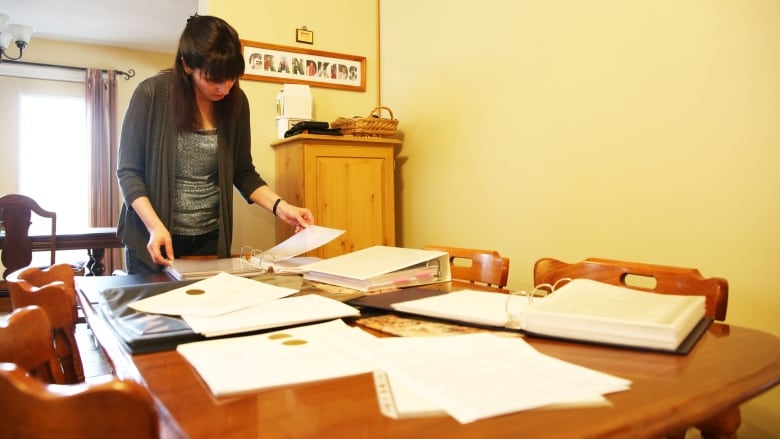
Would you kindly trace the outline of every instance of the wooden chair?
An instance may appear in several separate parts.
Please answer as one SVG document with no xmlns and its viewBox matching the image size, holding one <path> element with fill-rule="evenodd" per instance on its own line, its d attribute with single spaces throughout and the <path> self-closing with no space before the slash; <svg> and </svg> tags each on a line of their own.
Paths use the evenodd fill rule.
<svg viewBox="0 0 780 439">
<path fill-rule="evenodd" d="M 707 316 L 719 321 L 725 321 L 728 302 L 728 282 L 725 278 L 715 277 L 705 278 L 697 269 L 595 258 L 590 258 L 574 263 L 567 263 L 551 258 L 543 258 L 536 261 L 534 268 L 534 285 L 553 284 L 561 278 L 587 278 L 610 284 L 651 292 L 672 294 L 701 295 L 705 296 Z M 718 416 L 696 426 L 700 431 L 703 438 L 736 438 L 736 432 L 741 422 L 741 414 L 738 406 L 725 410 Z M 685 431 L 671 433 L 666 437 L 681 439 L 685 437 Z M 729 432 L 724 435 L 711 432 Z"/>
<path fill-rule="evenodd" d="M 47 313 L 52 329 L 51 339 L 55 348 L 55 352 L 62 369 L 65 379 L 65 383 L 76 383 L 84 381 L 84 373 L 81 357 L 75 336 L 76 325 L 78 318 L 74 276 L 71 266 L 67 264 L 56 264 L 46 269 L 35 267 L 29 267 L 18 270 L 8 275 L 7 280 L 12 303 L 14 309 L 32 305 L 40 306 Z"/>
<path fill-rule="evenodd" d="M 29 266 L 33 261 L 33 253 L 32 244 L 29 237 L 29 230 L 34 218 L 50 222 L 50 233 L 48 240 L 49 265 L 55 264 L 56 254 L 57 213 L 43 209 L 33 198 L 20 194 L 8 194 L 0 197 L 0 223 L 4 232 L 4 237 L 0 254 L 0 259 L 4 267 L 2 279 L 6 278 L 8 274 L 21 268 Z M 81 274 L 85 271 L 86 261 L 71 261 L 71 265 L 74 273 Z M 0 285 L 0 292 L 8 291 L 3 281 Z"/>
<path fill-rule="evenodd" d="M 122 439 L 150 439 L 159 437 L 159 420 L 154 401 L 146 389 L 136 382 L 120 380 L 114 377 L 107 377 L 100 382 L 65 385 L 47 384 L 30 376 L 18 365 L 11 363 L 0 363 L 0 437 L 15 438 L 101 439 L 105 438 Z"/>
<path fill-rule="evenodd" d="M 47 219 L 51 222 L 51 235 L 49 241 L 50 265 L 55 264 L 56 242 L 56 213 L 44 209 L 33 199 L 20 194 L 9 194 L 0 197 L 0 223 L 5 234 L 0 254 L 0 259 L 4 267 L 2 278 L 5 279 L 11 272 L 30 265 L 32 261 L 32 245 L 28 237 L 28 233 L 33 212 L 39 217 Z M 4 280 L 0 284 L 0 291 L 8 291 Z"/>
<path fill-rule="evenodd" d="M 56 242 L 56 213 L 44 209 L 32 198 L 19 194 L 9 194 L 0 197 L 0 217 L 5 233 L 1 257 L 4 268 L 3 279 L 8 274 L 18 269 L 29 265 L 32 261 L 32 247 L 28 235 L 29 227 L 31 223 L 32 213 L 49 220 L 51 224 L 51 236 L 49 240 L 50 258 L 52 266 L 55 262 Z"/>
<path fill-rule="evenodd" d="M 541 258 L 534 264 L 534 285 L 551 284 L 562 278 L 587 278 L 610 284 L 651 292 L 674 294 L 703 295 L 706 301 L 706 315 L 718 321 L 725 321 L 728 302 L 728 283 L 726 279 L 717 277 L 704 278 L 697 269 L 594 258 L 589 258 L 577 263 L 568 263 L 550 258 Z"/>
<path fill-rule="evenodd" d="M 159 422 L 154 400 L 145 388 L 133 381 L 122 381 L 112 376 L 103 377 L 93 383 L 63 384 L 64 378 L 55 357 L 51 336 L 52 330 L 47 313 L 41 307 L 29 306 L 14 310 L 6 319 L 0 321 L 0 438 L 157 438 L 159 434 Z"/>
<path fill-rule="evenodd" d="M 49 319 L 46 313 L 42 308 L 34 306 L 15 309 L 4 322 L 0 320 L 0 362 L 11 362 L 18 365 L 43 382 L 63 384 L 65 382 L 63 374 L 55 355 L 51 335 L 51 327 Z"/>
<path fill-rule="evenodd" d="M 502 289 L 508 284 L 509 258 L 503 257 L 495 250 L 484 250 L 452 247 L 437 245 L 427 245 L 423 249 L 444 251 L 448 253 L 451 269 L 451 276 L 453 280 L 462 280 L 474 284 L 481 283 L 493 288 Z"/>
</svg>

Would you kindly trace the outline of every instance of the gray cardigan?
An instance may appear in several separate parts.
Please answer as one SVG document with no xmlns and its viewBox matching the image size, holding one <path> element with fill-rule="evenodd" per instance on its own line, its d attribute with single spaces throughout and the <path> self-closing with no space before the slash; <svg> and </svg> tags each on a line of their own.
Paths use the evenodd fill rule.
<svg viewBox="0 0 780 439">
<path fill-rule="evenodd" d="M 140 196 L 147 196 L 163 223 L 169 228 L 172 220 L 177 133 L 173 105 L 170 98 L 173 86 L 173 75 L 169 71 L 147 79 L 140 83 L 132 96 L 123 122 L 118 157 L 117 177 L 124 202 L 118 219 L 117 234 L 123 244 L 133 249 L 139 258 L 154 266 L 146 249 L 150 234 L 138 215 L 132 210 L 131 203 Z M 248 202 L 251 193 L 266 183 L 255 170 L 251 155 L 250 116 L 248 98 L 237 86 L 232 92 L 240 94 L 241 102 L 240 108 L 234 120 L 218 123 L 218 163 L 220 198 L 218 252 L 218 257 L 230 257 L 233 221 L 233 185 Z"/>
</svg>

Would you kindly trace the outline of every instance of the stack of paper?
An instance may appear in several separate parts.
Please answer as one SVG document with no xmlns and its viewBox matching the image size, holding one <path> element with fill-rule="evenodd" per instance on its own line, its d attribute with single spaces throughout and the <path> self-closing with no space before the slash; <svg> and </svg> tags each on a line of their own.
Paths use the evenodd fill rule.
<svg viewBox="0 0 780 439">
<path fill-rule="evenodd" d="M 317 321 L 348 317 L 356 317 L 360 315 L 358 310 L 339 301 L 315 294 L 305 295 L 274 300 L 228 313 L 214 316 L 184 316 L 183 318 L 194 331 L 208 337 L 288 326 Z"/>
<path fill-rule="evenodd" d="M 419 412 L 432 412 L 437 408 L 444 411 L 461 423 L 465 423 L 509 413 L 563 403 L 601 400 L 602 395 L 630 389 L 630 381 L 569 363 L 541 354 L 521 339 L 501 337 L 491 333 L 476 333 L 446 337 L 382 338 L 374 357 L 374 368 L 386 372 L 392 386 L 400 387 L 406 394 L 404 399 L 394 399 L 396 412 L 400 418 Z"/>
<path fill-rule="evenodd" d="M 447 253 L 442 251 L 383 246 L 373 246 L 303 266 L 305 279 L 364 291 L 392 288 L 398 288 L 449 281 L 451 279 L 449 262 Z"/>
<path fill-rule="evenodd" d="M 297 290 L 288 288 L 284 288 L 225 273 L 220 273 L 209 278 L 180 287 L 172 289 L 167 292 L 138 300 L 130 303 L 129 307 L 142 312 L 157 314 L 203 316 L 213 316 L 235 311 L 265 302 L 294 294 Z"/>
<path fill-rule="evenodd" d="M 376 338 L 358 328 L 351 328 L 338 319 L 323 323 L 286 329 L 264 334 L 196 342 L 179 345 L 176 350 L 190 362 L 215 396 L 227 396 L 292 384 L 329 379 L 370 372 L 370 363 L 360 358 L 366 353 L 372 351 Z"/>
<path fill-rule="evenodd" d="M 179 315 L 196 332 L 208 337 L 245 332 L 310 322 L 360 315 L 357 309 L 336 300 L 313 294 L 289 298 L 285 298 L 299 291 L 295 289 L 285 288 L 225 273 L 220 273 L 212 277 L 157 295 L 132 302 L 128 306 L 138 311 L 154 314 Z"/>
<path fill-rule="evenodd" d="M 602 395 L 629 389 L 630 381 L 561 361 L 538 352 L 521 339 L 501 337 L 488 333 L 481 333 L 442 337 L 378 338 L 336 320 L 330 322 L 287 329 L 265 334 L 180 344 L 177 350 L 192 364 L 214 395 L 225 396 L 281 386 L 347 376 L 374 371 L 378 380 L 378 399 L 382 412 L 397 417 L 446 413 L 464 423 L 512 412 L 562 403 L 601 400 Z"/>
<path fill-rule="evenodd" d="M 575 279 L 544 298 L 535 298 L 531 301 L 525 296 L 466 290 L 408 301 L 399 301 L 390 306 L 398 311 L 457 321 L 497 327 L 508 327 L 543 336 L 623 346 L 683 353 L 690 349 L 709 322 L 705 317 L 705 300 L 703 296 L 674 295 L 645 292 L 607 284 L 587 279 Z"/>
</svg>

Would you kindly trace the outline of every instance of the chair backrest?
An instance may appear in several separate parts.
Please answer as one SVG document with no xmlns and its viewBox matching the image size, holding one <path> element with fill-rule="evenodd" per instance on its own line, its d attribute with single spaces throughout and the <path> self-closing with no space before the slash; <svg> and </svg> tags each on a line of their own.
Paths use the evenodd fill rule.
<svg viewBox="0 0 780 439">
<path fill-rule="evenodd" d="M 0 437 L 9 438 L 15 437 L 101 439 L 105 438 L 120 439 L 150 439 L 159 437 L 159 420 L 154 401 L 147 390 L 136 382 L 119 380 L 115 377 L 103 377 L 102 381 L 67 385 L 47 384 L 27 375 L 23 369 L 12 363 L 0 363 Z"/>
<path fill-rule="evenodd" d="M 728 280 L 717 277 L 704 278 L 698 269 L 595 258 L 590 258 L 574 263 L 568 263 L 550 258 L 541 258 L 534 264 L 534 285 L 551 284 L 562 278 L 586 278 L 610 284 L 659 293 L 694 295 L 703 295 L 706 299 L 706 315 L 718 321 L 725 321 L 728 302 Z"/>
<path fill-rule="evenodd" d="M 15 309 L 4 322 L 0 320 L 0 362 L 8 362 L 15 363 L 43 382 L 65 384 L 63 373 L 55 356 L 50 322 L 46 313 L 42 308 L 34 306 Z"/>
<path fill-rule="evenodd" d="M 0 259 L 5 269 L 2 277 L 6 278 L 11 272 L 30 265 L 32 261 L 32 245 L 29 239 L 29 229 L 33 212 L 40 217 L 49 219 L 51 223 L 50 250 L 50 264 L 55 264 L 56 244 L 56 213 L 46 210 L 39 206 L 37 202 L 31 198 L 20 194 L 9 194 L 0 197 L 0 223 L 2 223 L 5 234 L 0 254 Z"/>
<path fill-rule="evenodd" d="M 69 264 L 55 264 L 48 268 L 28 267 L 15 271 L 6 277 L 12 304 L 15 309 L 31 305 L 38 305 L 46 311 L 52 327 L 52 338 L 56 354 L 62 368 L 66 383 L 84 382 L 83 366 L 75 335 L 76 323 L 78 319 L 77 302 L 74 276 L 72 268 Z"/>
<path fill-rule="evenodd" d="M 503 288 L 508 284 L 509 258 L 503 257 L 495 250 L 485 250 L 453 247 L 438 245 L 427 245 L 423 249 L 444 251 L 448 253 L 449 257 L 452 279 L 466 281 L 474 284 L 478 282 L 494 288 Z"/>
</svg>

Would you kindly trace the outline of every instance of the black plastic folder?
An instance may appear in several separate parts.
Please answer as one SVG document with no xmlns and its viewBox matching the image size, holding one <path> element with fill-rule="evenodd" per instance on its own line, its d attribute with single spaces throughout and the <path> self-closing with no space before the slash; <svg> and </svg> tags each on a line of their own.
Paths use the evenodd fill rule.
<svg viewBox="0 0 780 439">
<path fill-rule="evenodd" d="M 133 301 L 163 293 L 196 282 L 191 280 L 183 281 L 145 284 L 123 287 L 104 289 L 100 291 L 100 298 L 97 304 L 98 312 L 111 328 L 128 351 L 134 354 L 161 351 L 174 349 L 178 344 L 200 340 L 205 338 L 194 332 L 181 317 L 175 316 L 143 313 L 128 307 Z"/>
<path fill-rule="evenodd" d="M 396 303 L 444 294 L 447 292 L 439 290 L 416 287 L 410 287 L 384 293 L 364 295 L 354 299 L 348 300 L 346 303 L 353 306 L 370 308 L 390 311 L 394 311 L 392 305 Z"/>
</svg>

